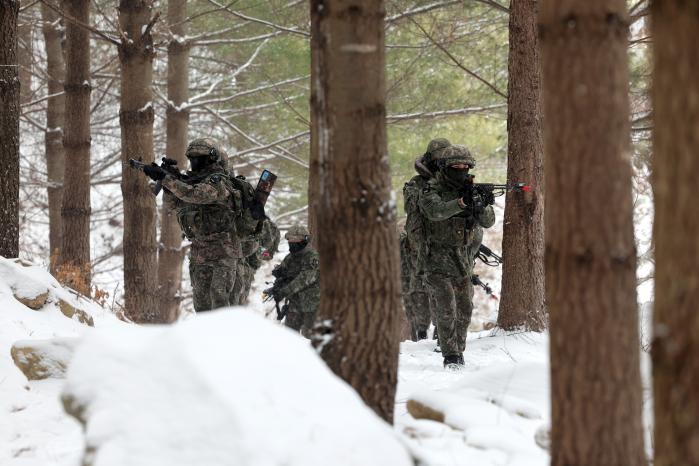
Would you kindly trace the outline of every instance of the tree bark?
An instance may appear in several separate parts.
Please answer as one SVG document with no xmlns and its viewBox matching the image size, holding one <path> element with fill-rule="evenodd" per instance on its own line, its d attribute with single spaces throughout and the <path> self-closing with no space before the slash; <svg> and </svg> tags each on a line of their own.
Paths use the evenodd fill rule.
<svg viewBox="0 0 699 466">
<path fill-rule="evenodd" d="M 65 96 L 62 92 L 65 78 L 65 65 L 63 53 L 61 30 L 58 25 L 59 15 L 52 9 L 42 2 L 41 11 L 43 25 L 42 28 L 47 59 L 48 94 L 56 96 L 48 98 L 46 116 L 45 148 L 47 164 L 49 223 L 49 244 L 51 273 L 57 273 L 57 261 L 62 245 L 61 207 L 63 192 L 63 182 L 65 166 L 64 149 L 62 144 L 65 112 Z"/>
<path fill-rule="evenodd" d="M 90 127 L 90 47 L 89 31 L 73 22 L 65 20 L 66 27 L 65 58 L 66 69 L 65 84 L 65 124 L 63 138 L 65 157 L 64 187 L 61 211 L 62 233 L 62 245 L 59 263 L 59 275 L 72 287 L 84 294 L 90 294 L 91 272 L 90 249 L 90 148 L 91 144 Z M 88 25 L 90 14 L 90 0 L 64 0 L 63 5 L 66 15 Z"/>
<path fill-rule="evenodd" d="M 166 130 L 166 156 L 177 161 L 180 169 L 184 169 L 188 163 L 185 154 L 188 141 L 189 109 L 182 108 L 182 104 L 187 103 L 189 96 L 189 75 L 188 62 L 190 45 L 183 40 L 186 34 L 186 0 L 169 0 L 168 5 L 168 21 L 171 37 L 168 47 L 168 100 Z M 182 247 L 182 233 L 175 212 L 162 206 L 160 218 L 160 235 L 158 265 L 158 276 L 161 311 L 168 323 L 178 319 L 180 301 L 179 294 L 181 286 L 184 251 Z"/>
<path fill-rule="evenodd" d="M 699 145 L 699 83 L 696 72 L 699 62 L 699 3 L 676 0 L 657 0 L 652 3 L 652 31 L 654 55 L 653 86 L 654 118 L 654 141 L 653 181 L 655 202 L 654 236 L 655 252 L 655 273 L 654 338 L 652 347 L 655 420 L 654 465 L 699 465 L 699 357 L 699 314 L 696 309 L 699 298 L 699 269 L 696 264 L 699 253 L 699 219 L 696 206 L 696 175 L 699 171 L 699 159 L 696 152 Z"/>
<path fill-rule="evenodd" d="M 125 312 L 134 321 L 144 323 L 165 322 L 167 317 L 157 310 L 157 271 L 156 210 L 155 199 L 149 188 L 148 179 L 141 172 L 128 168 L 128 158 L 134 158 L 150 164 L 154 159 L 153 138 L 154 109 L 152 102 L 152 78 L 154 51 L 150 29 L 153 3 L 149 0 L 120 0 L 118 9 L 121 38 L 119 49 L 122 79 L 121 84 L 121 105 L 120 116 L 122 155 L 122 176 L 121 187 L 124 204 L 124 230 L 123 234 L 124 266 Z"/>
<path fill-rule="evenodd" d="M 0 142 L 0 181 L 0 239 L 0 256 L 7 257 L 18 257 L 19 253 L 19 110 L 20 86 L 17 56 L 17 26 L 19 6 L 19 2 L 15 0 L 0 0 Z"/>
<path fill-rule="evenodd" d="M 537 33 L 537 0 L 512 0 L 510 6 L 508 80 L 508 182 L 526 182 L 533 188 L 528 193 L 508 192 L 506 196 L 502 245 L 503 261 L 502 289 L 498 317 L 498 326 L 507 330 L 522 329 L 541 331 L 546 327 L 547 319 L 545 308 L 544 269 L 544 185 L 539 48 Z"/>
<path fill-rule="evenodd" d="M 628 16 L 624 0 L 544 0 L 541 5 L 540 34 L 542 48 L 546 186 L 546 295 L 550 318 L 550 344 L 552 409 L 551 456 L 553 465 L 589 464 L 602 465 L 646 465 L 643 445 L 636 282 L 636 254 L 633 235 L 627 50 Z"/>
<path fill-rule="evenodd" d="M 17 57 L 19 65 L 19 77 L 21 85 L 20 96 L 20 105 L 26 104 L 32 100 L 32 85 L 33 45 L 32 37 L 33 29 L 33 21 L 31 4 L 18 16 L 17 38 L 18 42 L 17 49 Z M 20 2 L 20 7 L 30 4 L 29 0 L 24 0 Z"/>
<path fill-rule="evenodd" d="M 321 86 L 318 75 L 319 61 L 319 43 L 322 39 L 320 29 L 320 13 L 317 8 L 322 2 L 315 3 L 311 2 L 310 21 L 310 51 L 311 55 L 310 86 L 310 150 L 308 192 L 308 208 L 307 212 L 308 224 L 312 244 L 317 247 L 317 212 L 318 208 L 320 185 L 319 175 L 321 171 L 319 155 L 319 121 L 323 118 L 319 113 L 321 109 L 318 103 L 318 90 Z"/>
<path fill-rule="evenodd" d="M 316 227 L 321 269 L 321 299 L 318 327 L 313 340 L 331 369 L 351 385 L 374 411 L 388 422 L 392 422 L 397 375 L 400 296 L 398 241 L 395 222 L 395 207 L 391 192 L 390 170 L 386 144 L 384 54 L 384 2 L 373 0 L 312 0 L 311 7 L 319 31 L 316 67 L 317 91 L 315 102 L 318 128 L 319 186 Z"/>
</svg>

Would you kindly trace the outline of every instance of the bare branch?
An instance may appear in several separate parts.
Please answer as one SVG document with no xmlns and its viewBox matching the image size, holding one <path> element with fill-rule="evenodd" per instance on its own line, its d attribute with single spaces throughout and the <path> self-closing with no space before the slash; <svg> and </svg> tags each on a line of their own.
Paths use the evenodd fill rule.
<svg viewBox="0 0 699 466">
<path fill-rule="evenodd" d="M 506 108 L 508 104 L 496 104 L 492 105 L 475 107 L 469 107 L 458 109 L 446 110 L 430 112 L 423 112 L 407 114 L 388 115 L 386 120 L 390 123 L 397 123 L 408 120 L 413 120 L 432 119 L 442 117 L 446 117 L 458 115 L 465 115 L 488 112 L 499 109 Z"/>
<path fill-rule="evenodd" d="M 261 19 L 248 16 L 241 13 L 233 10 L 228 7 L 223 5 L 219 3 L 215 0 L 206 0 L 210 3 L 218 7 L 232 15 L 238 18 L 248 21 L 260 24 L 282 31 L 302 36 L 307 38 L 311 36 L 309 33 L 297 29 L 289 28 Z"/>
</svg>

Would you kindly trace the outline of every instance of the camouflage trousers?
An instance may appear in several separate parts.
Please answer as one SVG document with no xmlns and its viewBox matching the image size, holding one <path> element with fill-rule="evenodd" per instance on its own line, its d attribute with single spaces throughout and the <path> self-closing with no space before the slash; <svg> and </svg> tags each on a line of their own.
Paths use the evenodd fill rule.
<svg viewBox="0 0 699 466">
<path fill-rule="evenodd" d="M 300 310 L 296 309 L 290 305 L 285 320 L 285 326 L 300 332 L 305 337 L 309 339 L 315 318 L 315 312 L 301 312 Z"/>
<path fill-rule="evenodd" d="M 431 295 L 440 345 L 443 356 L 456 355 L 462 354 L 465 349 L 467 330 L 471 320 L 472 308 L 473 288 L 469 276 L 455 277 L 437 273 L 433 273 L 426 276 L 427 285 L 433 290 Z"/>
<path fill-rule="evenodd" d="M 411 340 L 417 341 L 419 333 L 425 333 L 429 328 L 432 318 L 429 295 L 422 276 L 414 275 L 410 279 L 410 285 L 408 289 L 404 291 L 403 301 L 407 316 L 411 329 Z"/>
<path fill-rule="evenodd" d="M 231 294 L 231 303 L 234 305 L 242 305 L 247 303 L 252 284 L 256 270 L 256 268 L 251 265 L 247 257 L 238 261 L 235 279 Z"/>
<path fill-rule="evenodd" d="M 228 306 L 233 304 L 230 300 L 232 287 L 235 280 L 236 270 L 236 259 L 226 259 L 200 264 L 190 263 L 189 269 L 193 292 L 193 303 L 196 312 L 201 312 Z"/>
</svg>

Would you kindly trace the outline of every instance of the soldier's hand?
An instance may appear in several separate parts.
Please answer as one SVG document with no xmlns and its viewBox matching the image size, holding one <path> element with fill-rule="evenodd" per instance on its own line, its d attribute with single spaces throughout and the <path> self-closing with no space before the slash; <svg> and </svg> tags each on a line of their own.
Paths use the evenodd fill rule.
<svg viewBox="0 0 699 466">
<path fill-rule="evenodd" d="M 165 178 L 167 172 L 155 163 L 151 163 L 153 164 L 144 166 L 143 170 L 145 174 L 155 181 L 159 181 Z"/>
<path fill-rule="evenodd" d="M 483 194 L 483 201 L 486 206 L 493 205 L 495 202 L 495 197 L 493 192 L 492 191 L 488 191 Z"/>
<path fill-rule="evenodd" d="M 261 255 L 262 260 L 268 261 L 272 259 L 272 257 L 269 251 L 268 250 L 264 250 Z"/>
</svg>

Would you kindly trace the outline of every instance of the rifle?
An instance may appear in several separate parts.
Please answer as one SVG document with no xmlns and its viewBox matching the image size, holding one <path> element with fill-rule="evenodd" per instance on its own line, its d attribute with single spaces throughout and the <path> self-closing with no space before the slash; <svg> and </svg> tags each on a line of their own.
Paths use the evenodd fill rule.
<svg viewBox="0 0 699 466">
<path fill-rule="evenodd" d="M 476 258 L 481 260 L 484 264 L 489 266 L 496 267 L 503 263 L 502 257 L 496 254 L 489 248 L 482 244 L 481 244 L 477 253 L 476 254 Z"/>
<path fill-rule="evenodd" d="M 523 192 L 527 192 L 531 190 L 530 186 L 521 182 L 505 184 L 481 183 L 474 183 L 475 175 L 469 174 L 467 179 L 463 186 L 462 193 L 463 198 L 472 200 L 472 205 L 474 212 L 482 211 L 487 205 L 492 205 L 494 197 L 498 197 L 504 195 L 507 191 Z"/>
<path fill-rule="evenodd" d="M 484 289 L 485 293 L 489 295 L 491 299 L 495 299 L 496 300 L 498 299 L 496 295 L 493 292 L 492 288 L 489 287 L 489 284 L 486 284 L 481 281 L 478 275 L 472 275 L 471 278 L 471 282 L 474 286 L 478 286 Z"/>
<path fill-rule="evenodd" d="M 163 156 L 160 168 L 161 168 L 178 179 L 184 180 L 188 177 L 180 173 L 177 167 L 177 161 Z M 150 165 L 139 160 L 131 159 L 129 161 L 129 167 L 142 171 L 144 171 L 144 166 Z M 151 190 L 156 197 L 162 189 L 162 180 L 159 180 L 151 185 Z"/>
</svg>

